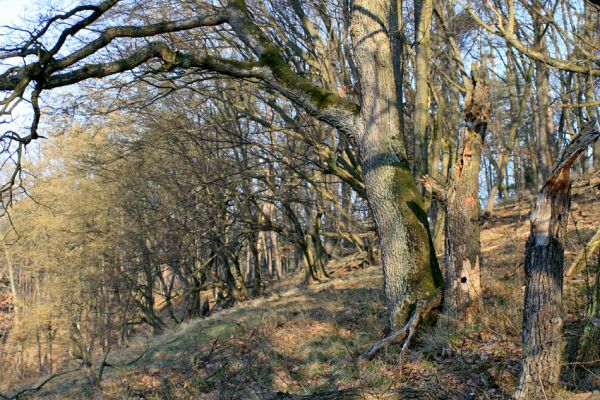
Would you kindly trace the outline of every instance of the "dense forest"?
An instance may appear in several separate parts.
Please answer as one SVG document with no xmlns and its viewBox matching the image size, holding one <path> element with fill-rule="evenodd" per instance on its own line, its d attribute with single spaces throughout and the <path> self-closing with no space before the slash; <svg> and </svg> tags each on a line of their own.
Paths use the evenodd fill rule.
<svg viewBox="0 0 600 400">
<path fill-rule="evenodd" d="M 103 0 L 31 1 L 19 25 L 0 27 L 0 399 L 42 398 L 253 399 L 505 399 L 600 398 L 600 126 L 598 122 L 600 62 L 600 4 L 590 0 Z M 318 343 L 288 359 L 274 350 L 287 334 L 286 352 L 312 335 Z"/>
</svg>

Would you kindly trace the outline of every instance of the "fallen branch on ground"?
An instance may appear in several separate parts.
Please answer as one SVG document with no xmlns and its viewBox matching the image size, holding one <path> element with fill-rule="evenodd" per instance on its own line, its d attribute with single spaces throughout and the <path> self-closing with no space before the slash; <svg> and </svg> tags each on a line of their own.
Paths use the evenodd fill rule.
<svg viewBox="0 0 600 400">
<path fill-rule="evenodd" d="M 368 350 L 359 357 L 359 362 L 364 362 L 373 358 L 377 352 L 393 343 L 403 343 L 401 352 L 401 356 L 406 352 L 415 333 L 418 325 L 421 320 L 431 312 L 431 310 L 441 304 L 441 293 L 437 293 L 431 300 L 419 300 L 416 305 L 415 310 L 409 321 L 400 329 L 388 336 L 372 345 Z"/>
<path fill-rule="evenodd" d="M 106 358 L 105 356 L 102 362 L 100 371 L 102 371 L 104 367 L 112 368 L 117 369 L 123 369 L 123 368 L 131 366 L 141 359 L 147 352 L 149 349 L 147 348 L 137 357 L 134 360 L 130 361 L 123 365 L 117 365 L 111 364 L 106 362 Z M 107 353 L 104 355 L 107 356 L 109 354 Z"/>
<path fill-rule="evenodd" d="M 0 398 L 7 400 L 18 400 L 22 396 L 30 392 L 36 392 L 40 390 L 48 383 L 54 379 L 68 374 L 74 372 L 81 370 L 81 366 L 76 368 L 59 372 L 54 374 L 47 377 L 34 387 L 30 388 L 24 389 L 14 394 L 10 397 L 4 395 L 0 395 Z"/>
<path fill-rule="evenodd" d="M 331 272 L 332 276 L 341 270 L 346 270 L 359 269 L 369 264 L 368 255 L 367 251 L 360 251 L 336 260 L 332 260 L 327 263 L 327 269 Z"/>
</svg>

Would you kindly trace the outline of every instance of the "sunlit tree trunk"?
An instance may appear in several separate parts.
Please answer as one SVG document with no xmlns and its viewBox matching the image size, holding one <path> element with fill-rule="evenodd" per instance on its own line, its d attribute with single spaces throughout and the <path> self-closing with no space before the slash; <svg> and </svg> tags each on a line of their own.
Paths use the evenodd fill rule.
<svg viewBox="0 0 600 400">
<path fill-rule="evenodd" d="M 531 87 L 531 80 L 534 68 L 530 68 L 526 76 L 526 83 L 521 94 L 520 92 L 521 100 L 518 104 L 518 93 L 517 88 L 518 80 L 513 62 L 510 61 L 508 71 L 511 82 L 509 82 L 510 106 L 512 119 L 508 137 L 504 147 L 500 153 L 500 158 L 498 162 L 497 178 L 490 192 L 486 211 L 491 214 L 493 212 L 495 204 L 495 198 L 502 184 L 504 178 L 507 174 L 508 163 L 511 155 L 516 144 L 518 130 L 522 123 L 527 106 L 527 101 L 530 95 Z M 517 181 L 515 178 L 515 186 Z"/>
<path fill-rule="evenodd" d="M 483 307 L 481 295 L 480 270 L 479 189 L 479 178 L 481 154 L 489 116 L 490 108 L 488 89 L 481 71 L 473 71 L 465 101 L 464 120 L 459 128 L 456 159 L 450 173 L 447 185 L 442 185 L 431 177 L 426 176 L 422 180 L 426 188 L 432 192 L 444 205 L 445 215 L 445 285 L 443 303 L 445 318 L 439 323 L 472 323 L 481 314 Z"/>
<path fill-rule="evenodd" d="M 429 123 L 429 108 L 430 104 L 429 85 L 429 75 L 430 69 L 429 62 L 431 31 L 430 27 L 433 11 L 433 0 L 415 0 L 415 56 L 414 74 L 415 84 L 415 101 L 414 124 L 415 162 L 414 164 L 415 178 L 419 178 L 423 175 L 428 173 L 428 154 L 427 131 Z"/>
<path fill-rule="evenodd" d="M 550 106 L 550 84 L 549 80 L 550 69 L 546 64 L 540 61 L 535 61 L 535 75 L 537 104 L 536 121 L 536 128 L 538 172 L 538 183 L 544 182 L 548 179 L 553 162 L 554 134 L 555 129 L 554 125 L 553 112 Z M 546 25 L 539 17 L 534 18 L 535 44 L 544 55 L 548 50 L 545 37 Z"/>
<path fill-rule="evenodd" d="M 270 233 L 271 253 L 272 254 L 271 258 L 274 265 L 274 271 L 275 269 L 277 279 L 282 279 L 283 275 L 283 271 L 282 264 L 277 235 L 275 232 L 271 231 Z"/>
<path fill-rule="evenodd" d="M 351 31 L 356 59 L 360 61 L 357 66 L 362 92 L 361 111 L 357 129 L 357 139 L 364 170 L 364 178 L 370 204 L 380 239 L 389 323 L 394 329 L 408 320 L 409 315 L 417 300 L 433 297 L 442 280 L 435 256 L 426 214 L 409 165 L 399 123 L 396 89 L 390 45 L 387 29 L 391 2 L 383 0 L 356 0 L 353 5 L 351 20 Z"/>
</svg>

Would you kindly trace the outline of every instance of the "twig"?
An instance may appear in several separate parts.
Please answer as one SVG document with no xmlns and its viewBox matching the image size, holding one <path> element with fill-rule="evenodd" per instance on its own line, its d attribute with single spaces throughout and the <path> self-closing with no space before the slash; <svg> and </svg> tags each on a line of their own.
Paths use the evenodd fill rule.
<svg viewBox="0 0 600 400">
<path fill-rule="evenodd" d="M 110 347 L 105 353 L 102 360 L 99 368 L 98 377 L 98 381 L 101 382 L 103 377 L 104 368 L 107 364 L 106 361 L 108 356 L 110 352 Z"/>
</svg>

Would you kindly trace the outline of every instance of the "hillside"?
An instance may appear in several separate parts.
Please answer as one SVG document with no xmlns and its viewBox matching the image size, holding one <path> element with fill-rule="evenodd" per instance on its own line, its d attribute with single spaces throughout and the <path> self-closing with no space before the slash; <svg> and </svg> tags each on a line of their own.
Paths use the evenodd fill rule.
<svg viewBox="0 0 600 400">
<path fill-rule="evenodd" d="M 287 281 L 270 288 L 266 296 L 214 314 L 207 318 L 186 323 L 158 337 L 139 337 L 135 344 L 126 349 L 115 350 L 108 355 L 102 385 L 106 399 L 250 399 L 293 398 L 282 393 L 305 395 L 350 389 L 364 388 L 375 397 L 379 394 L 399 394 L 404 398 L 443 399 L 506 399 L 513 392 L 517 377 L 521 347 L 520 331 L 524 279 L 522 268 L 524 245 L 529 232 L 529 200 L 501 205 L 492 217 L 482 221 L 483 277 L 485 313 L 479 323 L 463 332 L 434 332 L 431 328 L 419 336 L 404 360 L 400 359 L 398 349 L 391 347 L 366 364 L 357 364 L 357 355 L 382 336 L 386 319 L 380 267 L 372 267 L 355 271 L 337 270 L 330 281 L 309 287 L 299 287 L 296 281 Z M 566 246 L 566 266 L 595 232 L 600 219 L 599 186 L 597 181 L 575 183 Z M 566 360 L 563 369 L 564 398 L 573 398 L 576 394 L 600 389 L 600 365 L 578 366 Z M 565 282 L 567 317 L 568 354 L 577 338 L 585 309 L 584 276 Z M 58 399 L 92 398 L 80 373 L 74 372 L 49 383 L 31 398 Z M 578 399 L 599 398 L 581 394 Z M 442 348 L 448 340 L 451 346 Z"/>
</svg>

